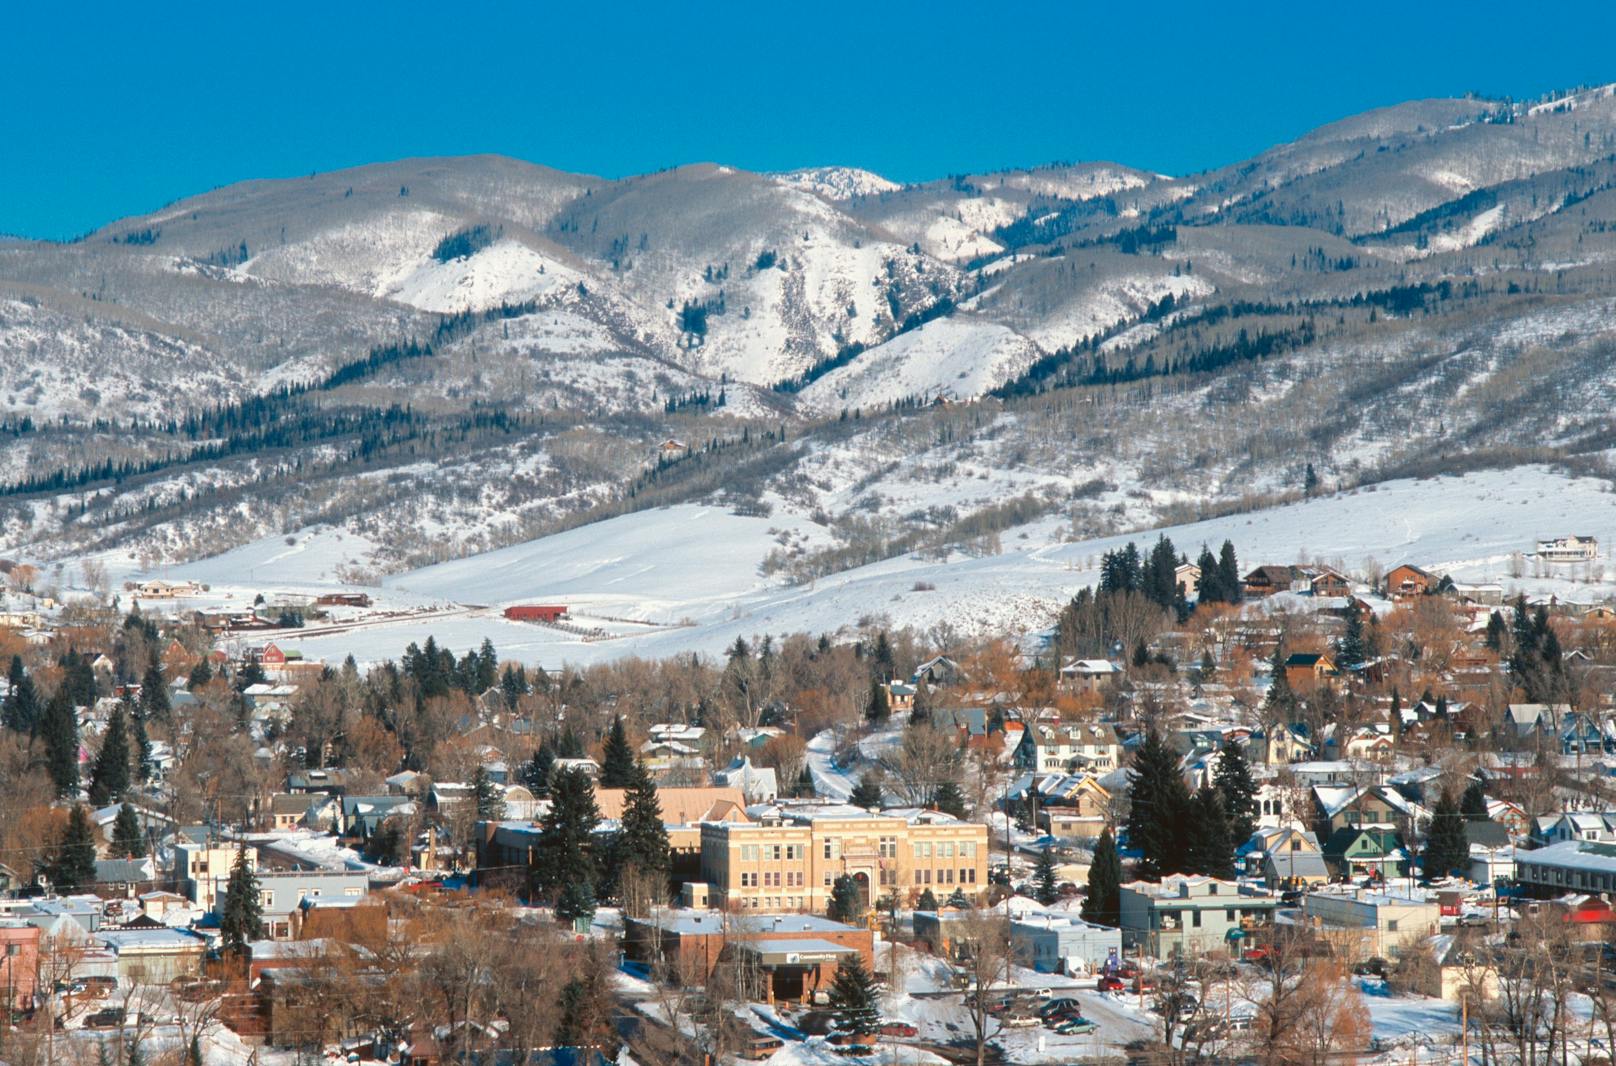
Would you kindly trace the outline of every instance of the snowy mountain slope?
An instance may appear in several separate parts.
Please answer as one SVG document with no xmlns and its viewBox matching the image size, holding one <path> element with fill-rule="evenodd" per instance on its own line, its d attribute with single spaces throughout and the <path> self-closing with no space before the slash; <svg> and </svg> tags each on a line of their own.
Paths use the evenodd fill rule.
<svg viewBox="0 0 1616 1066">
<path fill-rule="evenodd" d="M 788 185 L 803 187 L 829 200 L 841 201 L 895 191 L 902 186 L 873 172 L 853 167 L 828 166 L 802 169 L 774 175 L 775 180 Z"/>
<path fill-rule="evenodd" d="M 695 622 L 682 628 L 633 630 L 612 640 L 588 642 L 558 631 L 492 623 L 487 619 L 403 621 L 338 636 L 289 640 L 310 654 L 337 657 L 351 650 L 361 659 L 393 658 L 406 643 L 432 636 L 449 647 L 473 646 L 487 631 L 505 654 L 521 655 L 550 667 L 633 655 L 718 654 L 738 636 L 848 630 L 875 618 L 890 626 L 950 627 L 957 633 L 1031 632 L 1048 628 L 1058 608 L 1080 587 L 1096 582 L 1100 555 L 1155 532 L 1065 543 L 1051 521 L 1033 523 L 1003 554 L 936 561 L 902 558 L 857 568 L 802 588 L 760 580 L 752 569 L 769 539 L 768 522 L 694 508 L 647 511 L 582 530 L 400 576 L 388 582 L 388 594 L 462 603 L 564 602 L 579 613 Z M 1575 600 L 1611 594 L 1610 583 L 1582 584 L 1576 571 L 1548 579 L 1508 577 L 1510 554 L 1529 549 L 1536 538 L 1576 527 L 1607 539 L 1616 534 L 1616 499 L 1601 481 L 1524 467 L 1445 478 L 1389 482 L 1365 491 L 1161 530 L 1183 551 L 1232 540 L 1246 565 L 1308 557 L 1355 569 L 1372 559 L 1385 567 L 1407 560 L 1463 581 L 1486 581 Z"/>
<path fill-rule="evenodd" d="M 844 409 L 870 408 L 910 398 L 972 400 L 1022 373 L 1039 355 L 1039 350 L 1030 340 L 1001 325 L 975 321 L 962 314 L 926 324 L 864 353 L 852 363 L 826 374 L 801 392 L 800 400 L 827 414 Z"/>
</svg>

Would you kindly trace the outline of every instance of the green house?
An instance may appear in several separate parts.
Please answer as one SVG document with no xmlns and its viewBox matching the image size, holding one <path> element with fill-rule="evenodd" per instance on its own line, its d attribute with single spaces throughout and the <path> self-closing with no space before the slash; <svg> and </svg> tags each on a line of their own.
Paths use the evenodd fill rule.
<svg viewBox="0 0 1616 1066">
<path fill-rule="evenodd" d="M 1363 828 L 1344 826 L 1332 833 L 1322 848 L 1325 861 L 1337 876 L 1359 877 L 1379 874 L 1386 879 L 1407 876 L 1410 868 L 1410 857 L 1399 834 L 1393 830 L 1381 828 Z"/>
</svg>

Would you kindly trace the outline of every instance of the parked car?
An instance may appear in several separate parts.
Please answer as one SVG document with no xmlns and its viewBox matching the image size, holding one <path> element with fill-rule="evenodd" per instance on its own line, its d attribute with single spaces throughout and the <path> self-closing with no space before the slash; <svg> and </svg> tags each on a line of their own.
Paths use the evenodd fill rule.
<svg viewBox="0 0 1616 1066">
<path fill-rule="evenodd" d="M 1077 1000 L 1064 997 L 1057 999 L 1052 999 L 1043 1004 L 1038 1010 L 1039 1015 L 1046 1018 L 1059 1013 L 1074 1010 L 1080 1011 L 1081 1007 Z"/>
<path fill-rule="evenodd" d="M 1123 979 L 1116 975 L 1107 974 L 1100 977 L 1097 983 L 1097 989 L 1102 992 L 1121 991 L 1126 987 Z"/>
<path fill-rule="evenodd" d="M 120 1008 L 108 1008 L 96 1011 L 85 1017 L 84 1024 L 86 1028 L 114 1028 L 121 1027 L 125 1020 L 125 1011 Z"/>
<path fill-rule="evenodd" d="M 894 1019 L 881 1021 L 878 1031 L 881 1036 L 910 1038 L 918 1036 L 918 1030 L 914 1025 L 902 1020 Z"/>
<path fill-rule="evenodd" d="M 1082 1035 L 1094 1032 L 1097 1028 L 1095 1023 L 1079 1016 L 1079 1017 L 1066 1019 L 1051 1027 L 1054 1032 L 1061 1035 Z"/>
</svg>

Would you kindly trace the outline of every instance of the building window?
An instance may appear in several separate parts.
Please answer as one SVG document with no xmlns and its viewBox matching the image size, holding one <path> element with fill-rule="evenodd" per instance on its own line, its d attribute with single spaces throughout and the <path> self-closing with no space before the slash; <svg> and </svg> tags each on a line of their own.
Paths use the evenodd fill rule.
<svg viewBox="0 0 1616 1066">
<path fill-rule="evenodd" d="M 831 841 L 828 840 L 823 843 L 823 856 L 825 859 L 829 859 L 833 858 L 833 845 Z"/>
<path fill-rule="evenodd" d="M 968 870 L 969 882 L 973 884 L 977 882 L 977 872 L 975 868 L 971 868 Z"/>
<path fill-rule="evenodd" d="M 1202 924 L 1202 915 L 1200 910 L 1193 910 L 1191 913 L 1192 919 L 1191 923 L 1193 928 L 1200 928 Z"/>
<path fill-rule="evenodd" d="M 1387 923 L 1387 932 L 1394 933 L 1399 931 L 1399 920 L 1395 919 L 1389 919 Z"/>
<path fill-rule="evenodd" d="M 897 845 L 897 841 L 896 837 L 881 837 L 879 843 L 879 853 L 882 858 L 896 858 Z"/>
</svg>

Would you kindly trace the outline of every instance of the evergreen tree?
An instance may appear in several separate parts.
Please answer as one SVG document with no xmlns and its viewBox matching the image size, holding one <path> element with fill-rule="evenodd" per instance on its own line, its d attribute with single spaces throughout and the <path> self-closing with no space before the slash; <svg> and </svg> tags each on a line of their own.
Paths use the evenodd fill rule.
<svg viewBox="0 0 1616 1066">
<path fill-rule="evenodd" d="M 931 806 L 937 810 L 963 820 L 968 813 L 965 797 L 958 784 L 952 781 L 945 781 L 938 785 L 933 794 Z"/>
<path fill-rule="evenodd" d="M 1468 821 L 1487 821 L 1490 817 L 1488 802 L 1482 782 L 1473 780 L 1465 789 L 1460 799 L 1460 813 Z"/>
<path fill-rule="evenodd" d="M 829 992 L 830 1008 L 839 1028 L 845 1032 L 868 1033 L 873 1031 L 878 1020 L 878 993 L 874 979 L 864 964 L 862 954 L 855 952 L 839 961 Z"/>
<path fill-rule="evenodd" d="M 1336 664 L 1344 671 L 1353 670 L 1362 665 L 1369 657 L 1364 625 L 1363 612 L 1349 603 L 1343 634 L 1336 644 Z"/>
<path fill-rule="evenodd" d="M 67 796 L 77 791 L 80 782 L 78 757 L 79 753 L 79 735 L 77 714 L 65 687 L 60 687 L 47 704 L 40 727 L 45 747 L 45 764 L 58 796 Z"/>
<path fill-rule="evenodd" d="M 1402 705 L 1399 691 L 1395 686 L 1392 692 L 1389 713 L 1389 721 L 1395 737 L 1401 738 L 1403 726 Z"/>
<path fill-rule="evenodd" d="M 526 678 L 524 668 L 517 665 L 508 665 L 501 677 L 500 686 L 505 697 L 508 709 L 515 710 L 521 697 L 531 690 Z"/>
<path fill-rule="evenodd" d="M 1053 905 L 1059 898 L 1056 866 L 1052 849 L 1046 845 L 1039 854 L 1035 872 L 1035 898 L 1045 906 Z"/>
<path fill-rule="evenodd" d="M 1199 664 L 1200 677 L 1203 683 L 1212 680 L 1216 675 L 1216 663 L 1210 649 L 1205 649 Z"/>
<path fill-rule="evenodd" d="M 522 773 L 523 782 L 536 798 L 549 794 L 550 780 L 555 765 L 555 755 L 548 738 L 544 738 L 523 768 Z"/>
<path fill-rule="evenodd" d="M 815 796 L 816 792 L 810 767 L 805 762 L 792 789 L 792 795 L 796 798 L 811 798 Z"/>
<path fill-rule="evenodd" d="M 831 920 L 846 923 L 856 922 L 861 915 L 861 900 L 857 883 L 851 875 L 844 874 L 838 876 L 833 883 L 831 900 L 828 905 L 827 915 Z"/>
<path fill-rule="evenodd" d="M 1231 835 L 1236 847 L 1248 840 L 1255 831 L 1258 788 L 1244 750 L 1238 743 L 1225 742 L 1220 749 L 1213 782 L 1220 795 Z"/>
<path fill-rule="evenodd" d="M 1196 595 L 1199 603 L 1221 602 L 1226 599 L 1220 580 L 1220 573 L 1217 561 L 1208 546 L 1204 544 L 1197 560 L 1199 575 L 1197 579 Z"/>
<path fill-rule="evenodd" d="M 928 886 L 923 891 L 917 902 L 916 909 L 925 912 L 935 912 L 938 908 L 938 902 L 931 888 Z"/>
<path fill-rule="evenodd" d="M 262 935 L 262 909 L 261 892 L 256 874 L 248 862 L 245 842 L 240 842 L 238 847 L 223 899 L 219 906 L 219 925 L 222 943 L 225 950 L 240 955 L 249 943 Z"/>
<path fill-rule="evenodd" d="M 1503 650 L 1505 636 L 1508 628 L 1501 614 L 1496 610 L 1490 613 L 1486 629 L 1485 642 L 1486 647 L 1495 652 L 1499 652 Z"/>
<path fill-rule="evenodd" d="M 1282 646 L 1276 646 L 1275 652 L 1270 664 L 1270 683 L 1265 697 L 1264 706 L 1268 718 L 1288 723 L 1294 718 L 1297 707 L 1297 701 L 1284 667 L 1285 656 Z"/>
<path fill-rule="evenodd" d="M 625 795 L 620 830 L 617 838 L 615 851 L 620 870 L 630 865 L 643 873 L 654 874 L 666 879 L 670 861 L 669 841 L 654 782 L 641 761 L 634 765 L 633 779 Z"/>
<path fill-rule="evenodd" d="M 1189 872 L 1225 879 L 1234 878 L 1234 846 L 1228 818 L 1219 792 L 1210 785 L 1203 785 L 1192 799 L 1190 823 L 1185 864 Z"/>
<path fill-rule="evenodd" d="M 132 725 L 134 751 L 137 757 L 134 772 L 135 778 L 142 783 L 148 782 L 155 768 L 153 760 L 153 748 L 146 729 L 144 717 L 136 711 L 128 715 Z"/>
<path fill-rule="evenodd" d="M 971 905 L 970 901 L 961 888 L 955 888 L 944 903 L 945 907 L 953 909 L 962 910 L 969 909 Z"/>
<path fill-rule="evenodd" d="M 628 740 L 621 716 L 615 716 L 604 746 L 601 771 L 599 777 L 601 788 L 628 788 L 633 779 L 635 772 L 635 754 Z"/>
<path fill-rule="evenodd" d="M 133 858 L 143 858 L 146 854 L 146 844 L 138 818 L 133 807 L 126 802 L 121 805 L 114 822 L 111 846 L 112 857 Z"/>
<path fill-rule="evenodd" d="M 882 789 L 880 776 L 875 770 L 866 772 L 851 792 L 849 798 L 850 805 L 863 808 L 880 808 L 882 804 Z"/>
<path fill-rule="evenodd" d="M 168 720 L 171 714 L 171 707 L 166 680 L 155 661 L 147 670 L 142 678 L 140 695 L 142 712 L 147 719 Z M 258 672 L 262 681 L 262 671 L 260 667 Z"/>
<path fill-rule="evenodd" d="M 1081 913 L 1084 920 L 1116 928 L 1120 923 L 1120 889 L 1122 873 L 1119 853 L 1111 829 L 1108 825 L 1097 840 L 1090 869 L 1086 897 L 1083 902 Z"/>
<path fill-rule="evenodd" d="M 554 915 L 558 920 L 571 924 L 580 919 L 591 920 L 596 910 L 595 892 L 592 881 L 587 878 L 568 880 L 561 889 L 554 906 Z"/>
<path fill-rule="evenodd" d="M 893 679 L 895 672 L 895 657 L 887 633 L 883 630 L 878 633 L 875 646 L 872 655 L 872 668 L 877 681 L 884 682 Z"/>
<path fill-rule="evenodd" d="M 8 693 L 0 707 L 0 717 L 5 727 L 17 732 L 33 736 L 39 727 L 42 709 L 40 700 L 32 678 L 27 672 L 20 657 L 14 655 L 10 664 Z"/>
<path fill-rule="evenodd" d="M 187 682 L 187 688 L 191 691 L 197 691 L 211 682 L 213 678 L 213 672 L 205 655 L 190 672 Z"/>
<path fill-rule="evenodd" d="M 1469 866 L 1469 848 L 1464 819 L 1460 812 L 1460 808 L 1451 791 L 1445 789 L 1435 805 L 1422 861 L 1424 876 L 1429 879 L 1444 877 Z"/>
<path fill-rule="evenodd" d="M 1303 483 L 1304 496 L 1311 497 L 1316 495 L 1319 490 L 1320 482 L 1313 465 L 1310 461 L 1306 464 Z"/>
<path fill-rule="evenodd" d="M 890 715 L 890 705 L 887 688 L 879 679 L 872 678 L 866 710 L 866 717 L 873 724 L 878 726 L 885 723 Z"/>
<path fill-rule="evenodd" d="M 586 883 L 592 887 L 598 880 L 593 844 L 593 831 L 601 819 L 591 781 L 582 770 L 568 769 L 554 773 L 551 785 L 552 809 L 544 816 L 535 857 L 533 873 L 540 887 L 552 894 L 567 884 Z"/>
<path fill-rule="evenodd" d="M 476 693 L 480 694 L 496 687 L 498 680 L 498 661 L 496 651 L 490 639 L 484 638 L 477 655 L 476 682 L 475 687 Z"/>
<path fill-rule="evenodd" d="M 1218 562 L 1218 580 L 1225 602 L 1236 603 L 1242 601 L 1241 577 L 1234 547 L 1231 541 L 1226 540 L 1222 546 Z"/>
<path fill-rule="evenodd" d="M 76 803 L 71 810 L 56 849 L 46 867 L 46 874 L 54 891 L 60 894 L 69 894 L 90 889 L 94 885 L 96 877 L 95 863 L 97 855 L 93 831 L 86 808 Z"/>
<path fill-rule="evenodd" d="M 1184 870 L 1185 833 L 1191 799 L 1179 769 L 1179 759 L 1152 726 L 1134 755 L 1128 827 L 1130 845 L 1142 853 L 1135 870 L 1141 880 L 1159 881 L 1162 876 Z"/>
<path fill-rule="evenodd" d="M 484 766 L 478 765 L 474 773 L 472 782 L 477 818 L 484 821 L 499 821 L 505 817 L 506 809 L 502 791 L 492 779 Z"/>
<path fill-rule="evenodd" d="M 121 705 L 114 709 L 108 720 L 108 725 L 92 768 L 89 789 L 90 802 L 97 807 L 103 807 L 123 799 L 130 786 L 130 747 L 125 714 Z"/>
<path fill-rule="evenodd" d="M 185 1066 L 204 1066 L 203 1058 L 198 1034 L 193 1032 L 186 1056 Z"/>
</svg>

